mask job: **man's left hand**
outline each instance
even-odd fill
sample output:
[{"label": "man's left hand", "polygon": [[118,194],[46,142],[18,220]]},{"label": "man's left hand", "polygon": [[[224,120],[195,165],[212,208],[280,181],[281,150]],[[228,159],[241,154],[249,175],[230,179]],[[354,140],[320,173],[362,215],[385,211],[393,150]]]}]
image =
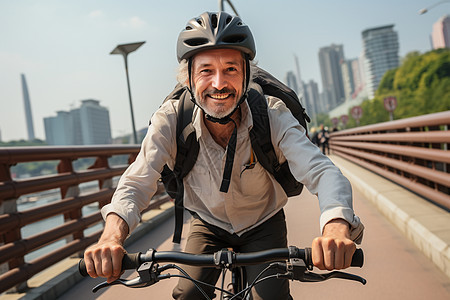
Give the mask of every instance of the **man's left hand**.
[{"label": "man's left hand", "polygon": [[356,249],[355,243],[350,238],[350,228],[349,223],[342,219],[336,219],[329,222],[324,226],[323,235],[314,239],[312,243],[312,254],[313,264],[318,268],[322,270],[335,270],[344,269],[350,267],[352,257]]}]

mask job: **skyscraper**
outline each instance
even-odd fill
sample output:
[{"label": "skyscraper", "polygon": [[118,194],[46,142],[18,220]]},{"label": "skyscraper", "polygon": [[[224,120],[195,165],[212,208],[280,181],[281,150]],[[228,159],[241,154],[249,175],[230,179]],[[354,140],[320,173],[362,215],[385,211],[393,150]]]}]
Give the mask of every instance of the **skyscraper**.
[{"label": "skyscraper", "polygon": [[73,136],[76,131],[73,125],[73,117],[70,112],[64,111],[58,111],[56,116],[52,117],[44,118],[44,124],[46,140],[47,144],[52,145],[78,145],[79,143],[74,142]]},{"label": "skyscraper", "polygon": [[449,15],[446,15],[442,17],[435,23],[433,25],[432,37],[433,49],[446,48],[450,48],[450,19]]},{"label": "skyscraper", "polygon": [[92,99],[82,100],[82,107],[66,111],[58,111],[56,117],[49,117],[44,119],[46,139],[47,143],[51,145],[79,145],[110,144],[112,141],[109,114],[108,109],[99,105],[99,101]]},{"label": "skyscraper", "polygon": [[381,80],[386,71],[399,67],[399,45],[397,32],[393,30],[394,25],[388,25],[379,27],[367,29],[362,32],[364,62],[365,66],[364,67],[365,73],[364,75],[369,99],[373,98]]},{"label": "skyscraper", "polygon": [[293,71],[288,71],[286,74],[286,76],[285,81],[287,86],[297,93],[298,91],[298,86],[297,79]]},{"label": "skyscraper", "polygon": [[317,114],[321,113],[324,110],[321,108],[319,95],[318,86],[316,82],[312,80],[311,79],[308,83],[304,84],[304,88],[305,100],[307,112],[311,118],[313,124],[312,125],[316,127],[320,124],[317,123]]},{"label": "skyscraper", "polygon": [[343,45],[338,45],[332,44],[332,45],[325,47],[320,48],[318,56],[319,56],[319,60],[322,82],[322,86],[324,95],[327,102],[327,108],[328,110],[333,108],[344,102],[345,98],[345,94],[344,89],[341,68],[341,62],[346,59],[344,58]]},{"label": "skyscraper", "polygon": [[346,101],[350,99],[352,94],[354,90],[353,69],[350,60],[345,60],[341,61],[341,69],[343,81],[344,90],[345,98]]},{"label": "skyscraper", "polygon": [[82,100],[82,104],[79,110],[79,118],[81,125],[82,136],[84,145],[103,144],[109,144],[112,142],[110,122],[108,109],[99,105],[99,101],[92,99]]},{"label": "skyscraper", "polygon": [[34,129],[33,122],[31,107],[29,94],[25,76],[24,74],[21,74],[21,79],[23,96],[24,106],[26,119],[28,138],[28,140],[31,141],[35,139]]}]

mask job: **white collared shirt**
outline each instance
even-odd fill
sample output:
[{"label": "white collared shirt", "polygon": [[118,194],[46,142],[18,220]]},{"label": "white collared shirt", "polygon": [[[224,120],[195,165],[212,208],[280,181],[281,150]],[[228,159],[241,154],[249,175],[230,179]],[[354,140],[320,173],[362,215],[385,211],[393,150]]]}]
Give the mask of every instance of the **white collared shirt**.
[{"label": "white collared shirt", "polygon": [[[219,191],[222,179],[227,151],[215,142],[204,124],[203,113],[196,105],[193,115],[193,122],[200,148],[196,163],[191,171],[184,179],[184,206],[197,214],[204,220],[229,232],[240,235],[257,226],[274,215],[286,204],[288,197],[273,176],[258,163],[251,169],[245,167],[250,162],[251,146],[249,132],[253,125],[253,121],[247,102],[241,104],[241,120],[237,136],[237,144],[230,187],[227,194]],[[352,228],[351,237],[355,239],[362,236],[363,227],[358,217],[354,215],[352,207],[352,193],[350,184],[337,167],[313,145],[305,134],[305,130],[298,122],[280,99],[268,96],[268,114],[271,128],[271,138],[280,163],[287,159],[292,173],[297,180],[303,183],[311,193],[318,195],[321,212],[320,223],[321,228],[332,219],[341,218],[350,223]],[[111,202],[102,209],[104,219],[110,212],[115,212],[127,222],[131,232],[140,222],[140,212],[147,207],[157,188],[157,182],[165,164],[173,168],[176,155],[176,112],[178,108],[178,100],[169,100],[163,104],[153,116],[141,149],[135,161],[123,174]]]}]

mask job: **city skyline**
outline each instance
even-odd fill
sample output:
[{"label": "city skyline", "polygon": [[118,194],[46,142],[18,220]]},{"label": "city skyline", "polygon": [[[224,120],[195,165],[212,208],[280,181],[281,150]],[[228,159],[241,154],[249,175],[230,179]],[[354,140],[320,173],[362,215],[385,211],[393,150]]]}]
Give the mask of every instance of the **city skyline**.
[{"label": "city skyline", "polygon": [[[178,3],[175,10],[171,2],[151,4],[132,1],[122,4],[105,1],[70,1],[63,3],[56,1],[44,0],[37,3],[29,1],[12,2],[0,1],[0,25],[3,41],[0,47],[0,81],[2,85],[0,92],[0,129],[4,141],[26,139],[27,131],[20,85],[20,74],[26,74],[34,120],[36,138],[45,139],[43,118],[82,99],[94,98],[100,100],[110,111],[113,137],[131,133],[130,116],[123,63],[120,59],[108,54],[119,43],[146,41],[145,46],[129,56],[129,68],[137,130],[147,126],[149,119],[175,84],[175,70],[177,66],[175,55],[176,38],[188,19],[208,10],[218,10],[217,0],[194,0],[187,3]],[[432,9],[424,15],[418,15],[418,10],[431,5],[435,1],[380,1],[376,3],[352,0],[341,3],[326,1],[315,3],[300,1],[245,1],[233,0],[236,9],[255,35],[258,64],[281,80],[289,70],[296,71],[294,55],[298,55],[302,81],[309,82],[312,78],[322,90],[317,52],[320,48],[334,43],[343,45],[346,59],[358,58],[362,50],[361,32],[369,28],[392,24],[399,35],[401,57],[412,51],[425,52],[431,50],[430,38],[433,24],[450,10],[450,4],[443,4]],[[226,4],[226,11],[231,11]]]}]

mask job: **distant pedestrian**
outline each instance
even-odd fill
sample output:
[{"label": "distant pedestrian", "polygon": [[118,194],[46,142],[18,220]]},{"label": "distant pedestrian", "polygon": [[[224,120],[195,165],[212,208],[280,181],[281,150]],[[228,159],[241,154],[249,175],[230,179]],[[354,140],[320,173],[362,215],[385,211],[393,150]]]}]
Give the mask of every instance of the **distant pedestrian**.
[{"label": "distant pedestrian", "polygon": [[325,155],[330,154],[329,147],[329,135],[328,128],[321,124],[320,126],[320,130],[317,135],[317,138],[320,144],[320,146],[322,149],[322,153]]},{"label": "distant pedestrian", "polygon": [[317,146],[320,147],[320,144],[318,138],[318,133],[316,127],[312,127],[310,131],[310,136],[309,134],[311,142]]}]

